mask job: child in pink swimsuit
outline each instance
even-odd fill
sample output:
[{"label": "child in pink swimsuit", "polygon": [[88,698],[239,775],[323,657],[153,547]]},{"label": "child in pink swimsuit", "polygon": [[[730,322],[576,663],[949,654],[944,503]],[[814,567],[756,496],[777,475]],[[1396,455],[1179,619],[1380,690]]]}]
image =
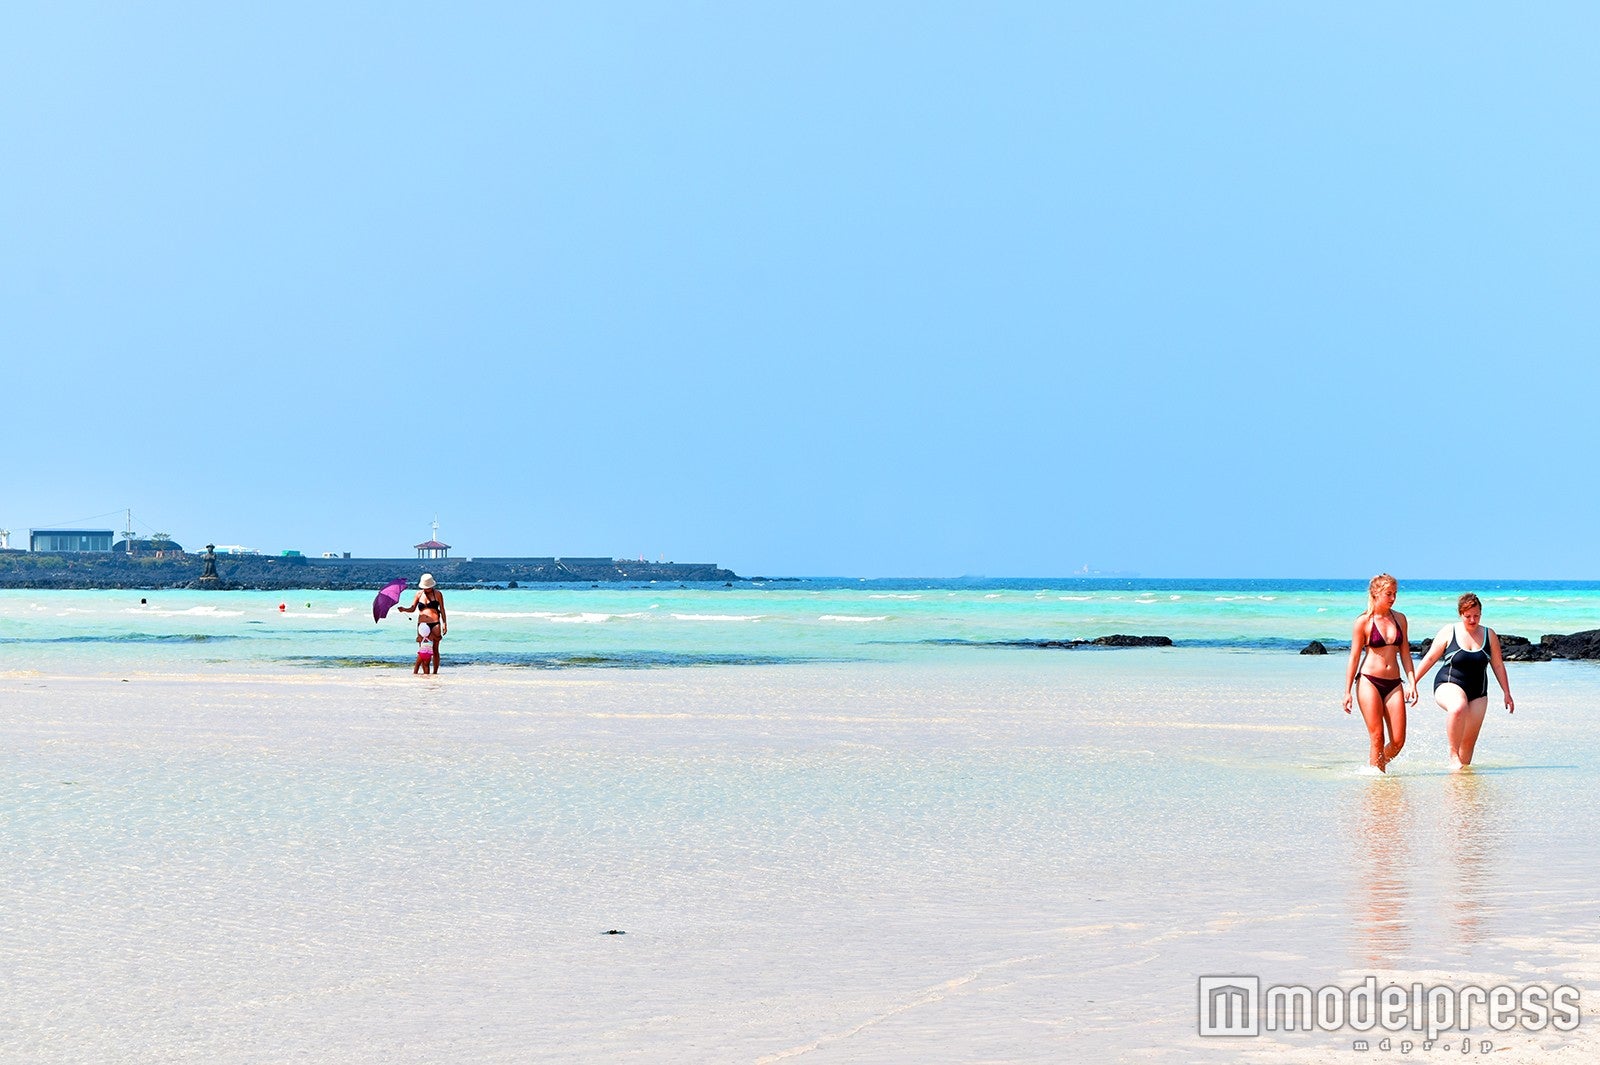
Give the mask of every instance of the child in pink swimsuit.
[{"label": "child in pink swimsuit", "polygon": [[417,637],[418,649],[416,661],[413,670],[413,674],[431,675],[433,664],[433,649],[431,641],[431,625],[427,622],[420,622],[417,628],[418,633]]}]

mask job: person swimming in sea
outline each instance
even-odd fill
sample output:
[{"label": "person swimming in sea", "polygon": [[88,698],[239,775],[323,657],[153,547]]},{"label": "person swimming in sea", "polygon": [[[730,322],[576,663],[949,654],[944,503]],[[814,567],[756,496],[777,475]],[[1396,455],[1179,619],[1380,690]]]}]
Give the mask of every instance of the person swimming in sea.
[{"label": "person swimming in sea", "polygon": [[1417,676],[1424,676],[1442,658],[1443,664],[1434,680],[1434,698],[1444,713],[1451,772],[1459,771],[1470,766],[1488,704],[1488,673],[1492,670],[1503,694],[1504,704],[1509,713],[1514,713],[1515,703],[1509,688],[1498,635],[1481,624],[1482,604],[1478,596],[1468,591],[1458,599],[1459,622],[1441,628],[1417,669]]},{"label": "person swimming in sea", "polygon": [[1392,609],[1397,595],[1397,580],[1386,573],[1375,576],[1369,583],[1368,607],[1354,622],[1342,710],[1351,714],[1353,702],[1359,706],[1370,737],[1370,765],[1383,772],[1406,743],[1406,705],[1416,703],[1416,674],[1410,650],[1406,616]]}]

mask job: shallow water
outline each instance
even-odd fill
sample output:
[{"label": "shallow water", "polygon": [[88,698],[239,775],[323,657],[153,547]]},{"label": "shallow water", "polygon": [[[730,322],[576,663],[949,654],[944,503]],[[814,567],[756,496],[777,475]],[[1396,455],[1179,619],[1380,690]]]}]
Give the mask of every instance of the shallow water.
[{"label": "shallow water", "polygon": [[[1352,621],[1366,603],[1363,582],[1263,581],[1083,581],[825,581],[689,587],[627,586],[449,590],[450,632],[445,648],[448,664],[564,668],[746,665],[835,661],[963,663],[1015,643],[1091,639],[1116,633],[1169,636],[1182,649],[1295,653],[1313,639],[1347,647]],[[381,625],[371,621],[372,593],[143,591],[63,592],[4,590],[0,599],[8,623],[0,634],[0,670],[25,668],[96,673],[130,669],[187,669],[248,664],[342,669],[410,665],[414,649],[414,616],[393,611]],[[1600,617],[1600,583],[1475,584],[1486,604],[1485,621],[1499,632],[1532,638],[1593,628]],[[1408,613],[1412,640],[1425,640],[1454,619],[1458,584],[1414,582],[1402,585],[1398,608]],[[1093,654],[1098,650],[1043,647],[1038,654]]]},{"label": "shallow water", "polygon": [[[257,660],[188,662],[190,644],[164,644],[148,669],[11,670],[0,679],[6,773],[0,781],[0,1060],[53,1062],[496,1061],[1349,1060],[1350,1033],[1216,1041],[1196,1037],[1196,978],[1238,972],[1285,984],[1357,983],[1364,977],[1577,982],[1589,1006],[1600,999],[1599,902],[1589,810],[1598,768],[1588,721],[1600,697],[1600,671],[1580,662],[1512,666],[1518,714],[1492,710],[1471,775],[1446,774],[1436,708],[1413,710],[1411,745],[1388,778],[1363,776],[1364,730],[1337,706],[1343,660],[1264,651],[1181,648],[1085,652],[930,646],[877,658],[640,670],[466,666],[427,680],[396,669],[328,670]],[[1538,1049],[1591,1052],[1583,1033],[1491,1034],[1506,1060],[1530,1060]]]}]

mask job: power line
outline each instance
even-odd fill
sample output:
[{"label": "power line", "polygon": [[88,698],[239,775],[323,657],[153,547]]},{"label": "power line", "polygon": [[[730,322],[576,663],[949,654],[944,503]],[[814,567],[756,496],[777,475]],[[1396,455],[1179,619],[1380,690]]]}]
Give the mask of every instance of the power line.
[{"label": "power line", "polygon": [[[121,516],[128,513],[129,509],[125,507],[112,511],[71,520],[56,522],[30,527],[37,531],[51,531],[80,526],[87,522],[95,521],[114,516]],[[155,526],[151,525],[140,518],[131,518],[128,523],[141,531],[152,532],[158,531]],[[126,530],[113,530],[113,532],[121,532]]]},{"label": "power line", "polygon": [[57,522],[31,527],[40,531],[47,531],[81,525],[86,522],[102,519],[109,516],[122,514],[127,508],[120,508],[113,511],[72,520]]}]

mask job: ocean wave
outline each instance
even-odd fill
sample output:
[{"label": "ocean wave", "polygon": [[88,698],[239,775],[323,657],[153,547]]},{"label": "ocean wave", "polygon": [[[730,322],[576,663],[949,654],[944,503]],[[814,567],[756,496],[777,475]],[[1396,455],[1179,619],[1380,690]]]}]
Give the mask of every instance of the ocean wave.
[{"label": "ocean wave", "polygon": [[617,613],[595,612],[515,611],[469,611],[457,610],[451,612],[451,617],[491,620],[506,620],[529,619],[568,623],[599,623],[613,619],[635,619],[649,617],[646,612]]},{"label": "ocean wave", "polygon": [[759,621],[766,615],[734,615],[712,614],[694,614],[674,613],[671,615],[675,620],[690,621],[723,622],[736,622]]},{"label": "ocean wave", "polygon": [[470,618],[486,620],[541,620],[559,624],[601,624],[618,618],[640,618],[648,616],[641,612],[629,613],[593,612],[525,611],[464,611],[459,609],[451,612],[453,618]]},{"label": "ocean wave", "polygon": [[0,636],[0,644],[113,644],[190,643],[218,642],[242,639],[240,635],[222,634],[159,634],[129,633],[127,634],[48,637],[16,637]]},{"label": "ocean wave", "polygon": [[142,606],[126,608],[122,613],[151,617],[215,617],[219,618],[243,616],[244,610],[223,610],[213,606],[199,606],[178,610],[161,609],[153,607]]},{"label": "ocean wave", "polygon": [[[1292,652],[1297,654],[1314,639],[1320,640],[1331,653],[1349,651],[1348,640],[1343,643],[1324,637],[1271,637],[1173,638],[1172,648]],[[1009,639],[932,638],[926,639],[869,641],[878,644],[903,644],[954,647],[1044,649],[1081,649],[1091,651],[1126,649],[1105,645],[1096,645],[1088,638],[1056,637],[1024,638]]]},{"label": "ocean wave", "polygon": [[1094,599],[1094,596],[1088,595],[1061,595],[1056,597],[1060,601],[1090,601]]},{"label": "ocean wave", "polygon": [[[914,644],[937,646],[1018,648],[1064,648],[1082,645],[1081,641],[1066,639],[1045,639],[981,640],[961,638],[936,638],[920,640],[903,641]],[[876,641],[880,643],[896,643],[902,641]]]},{"label": "ocean wave", "polygon": [[[708,666],[768,665],[841,661],[834,658],[724,653],[705,653],[699,654],[652,651],[580,653],[490,652],[454,653],[445,656],[446,671],[467,666],[496,666],[548,670],[587,668],[643,669]],[[280,660],[288,664],[335,669],[358,668],[405,669],[414,666],[414,659],[408,656],[385,657],[340,655],[310,656],[287,656]]]},{"label": "ocean wave", "polygon": [[819,616],[818,621],[829,622],[875,622],[888,620],[888,616],[868,616],[828,614]]},{"label": "ocean wave", "polygon": [[[1027,638],[982,640],[962,638],[936,638],[920,640],[904,641],[915,644],[952,647],[998,648],[1050,650],[1074,650],[1081,649],[1092,652],[1103,650],[1122,650],[1127,648],[1112,644],[1094,644],[1091,640],[1067,638]],[[881,643],[892,643],[901,641],[874,641]]]},{"label": "ocean wave", "polygon": [[924,597],[919,594],[883,593],[873,593],[869,595],[869,599],[913,600],[919,600]]}]

